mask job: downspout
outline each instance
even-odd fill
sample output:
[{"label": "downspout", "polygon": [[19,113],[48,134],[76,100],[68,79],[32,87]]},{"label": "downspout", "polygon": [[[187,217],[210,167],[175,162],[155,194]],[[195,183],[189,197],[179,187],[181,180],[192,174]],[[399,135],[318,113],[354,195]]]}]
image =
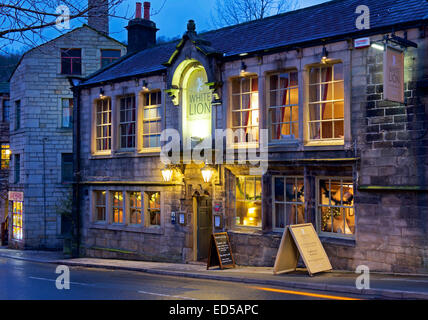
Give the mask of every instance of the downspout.
[{"label": "downspout", "polygon": [[80,167],[80,110],[81,98],[80,89],[74,86],[72,89],[74,98],[73,119],[73,188],[73,197],[72,216],[72,220],[75,224],[73,230],[73,239],[76,246],[75,248],[72,244],[72,257],[80,257],[80,230],[81,226],[80,217],[80,184],[81,180]]}]

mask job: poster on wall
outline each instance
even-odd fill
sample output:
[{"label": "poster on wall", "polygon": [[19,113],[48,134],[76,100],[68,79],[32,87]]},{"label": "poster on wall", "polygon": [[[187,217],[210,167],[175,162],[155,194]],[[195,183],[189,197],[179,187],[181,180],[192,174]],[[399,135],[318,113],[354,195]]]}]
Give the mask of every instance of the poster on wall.
[{"label": "poster on wall", "polygon": [[404,103],[404,52],[391,47],[387,46],[384,55],[384,82],[383,86],[384,96],[384,100],[392,101],[395,102]]}]

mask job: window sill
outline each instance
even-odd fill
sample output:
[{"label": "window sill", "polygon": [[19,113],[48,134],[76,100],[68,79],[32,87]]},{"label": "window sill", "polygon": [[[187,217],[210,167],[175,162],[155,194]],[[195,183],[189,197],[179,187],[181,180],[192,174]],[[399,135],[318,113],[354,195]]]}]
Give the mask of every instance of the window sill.
[{"label": "window sill", "polygon": [[259,143],[240,143],[238,144],[232,144],[232,148],[235,149],[258,149],[259,147]]},{"label": "window sill", "polygon": [[226,231],[228,232],[239,235],[239,234],[252,235],[263,236],[263,232],[261,228],[262,227],[252,227],[254,228],[248,227],[239,227],[235,226],[234,229],[228,230]]},{"label": "window sill", "polygon": [[319,235],[319,237],[322,243],[325,244],[337,245],[342,246],[351,247],[355,247],[356,245],[356,240],[353,238],[352,238],[332,237],[324,235]]},{"label": "window sill", "polygon": [[305,147],[309,147],[328,146],[344,146],[344,140],[326,140],[324,141],[310,141],[306,143],[305,142]]},{"label": "window sill", "polygon": [[147,227],[131,225],[115,225],[104,223],[97,223],[95,222],[90,225],[89,229],[106,230],[114,231],[133,232],[151,234],[159,235],[163,235],[164,231],[162,227]]}]

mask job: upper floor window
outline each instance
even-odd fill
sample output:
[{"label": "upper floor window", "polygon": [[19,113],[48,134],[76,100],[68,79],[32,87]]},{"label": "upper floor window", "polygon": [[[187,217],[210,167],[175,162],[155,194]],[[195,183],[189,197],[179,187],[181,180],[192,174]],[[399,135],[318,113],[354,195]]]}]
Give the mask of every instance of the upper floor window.
[{"label": "upper floor window", "polygon": [[120,149],[128,149],[135,148],[136,144],[136,138],[135,134],[136,130],[136,115],[135,96],[127,96],[120,99],[119,118],[119,143]]},{"label": "upper floor window", "polygon": [[15,130],[17,130],[21,128],[21,101],[19,100],[15,102]]},{"label": "upper floor window", "polygon": [[236,180],[236,226],[261,227],[261,193],[262,195],[261,177],[247,176],[239,176]]},{"label": "upper floor window", "polygon": [[111,138],[112,140],[112,121],[111,100],[106,98],[104,99],[97,100],[96,105],[95,115],[96,119],[96,129],[95,127],[96,135],[95,143],[96,145],[96,151],[98,152],[111,151],[112,145]]},{"label": "upper floor window", "polygon": [[5,99],[4,101],[3,99],[3,107],[2,112],[3,118],[3,122],[10,122],[10,100]]},{"label": "upper floor window", "polygon": [[10,146],[8,143],[2,143],[1,146],[1,169],[7,169],[9,168],[10,158],[11,153]]},{"label": "upper floor window", "polygon": [[160,148],[161,124],[161,99],[162,95],[160,90],[156,92],[146,93],[143,96],[144,107],[143,108],[143,148],[146,149],[156,148]]},{"label": "upper floor window", "polygon": [[321,232],[330,235],[354,236],[355,232],[355,219],[354,198],[353,185],[352,181],[338,178],[328,178],[318,180],[318,193],[317,216],[319,223]]},{"label": "upper floor window", "polygon": [[309,141],[338,140],[344,140],[344,87],[343,66],[342,62],[337,64],[320,66],[310,68],[309,75],[309,97],[308,120],[307,128],[308,132]]},{"label": "upper floor window", "polygon": [[121,57],[121,52],[120,50],[106,49],[102,49],[101,52],[101,68],[103,68],[110,64]]},{"label": "upper floor window", "polygon": [[65,98],[67,99],[62,99],[62,127],[65,128],[72,128],[73,122],[72,123],[73,117],[73,99]]},{"label": "upper floor window", "polygon": [[259,104],[258,81],[258,76],[251,76],[249,77],[243,77],[232,80],[232,100],[231,102],[232,106],[231,110],[232,112],[232,128],[234,131],[241,130],[239,141],[233,141],[236,143],[257,142],[259,138]]},{"label": "upper floor window", "polygon": [[81,49],[61,49],[61,74],[72,75],[81,75],[82,73],[82,56]]},{"label": "upper floor window", "polygon": [[268,102],[268,113],[270,136],[270,141],[278,141],[290,138],[297,139],[299,136],[299,105],[298,72],[296,71],[295,71],[271,75],[269,78],[269,92],[267,96]]},{"label": "upper floor window", "polygon": [[20,182],[20,164],[21,166],[20,158],[20,154],[15,154],[14,161],[14,182],[15,184]]}]

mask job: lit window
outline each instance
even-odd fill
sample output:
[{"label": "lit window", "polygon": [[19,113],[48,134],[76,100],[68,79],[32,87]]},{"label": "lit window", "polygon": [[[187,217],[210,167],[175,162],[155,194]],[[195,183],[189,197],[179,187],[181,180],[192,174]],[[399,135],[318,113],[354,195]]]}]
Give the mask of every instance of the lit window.
[{"label": "lit window", "polygon": [[73,106],[73,99],[67,99],[62,99],[62,127],[65,128],[72,128]]},{"label": "lit window", "polygon": [[121,56],[121,51],[119,50],[106,49],[102,49],[101,52],[101,68],[103,68],[107,66],[116,60],[118,60]]},{"label": "lit window", "polygon": [[1,146],[1,169],[8,169],[9,167],[11,151],[10,149],[10,145],[5,143],[2,143]]},{"label": "lit window", "polygon": [[160,226],[161,224],[161,211],[160,192],[146,192],[147,202],[146,209],[147,207],[146,216],[146,226]]},{"label": "lit window", "polygon": [[122,224],[124,223],[123,214],[123,192],[112,192],[112,211],[113,217],[112,215],[113,220],[113,224]]},{"label": "lit window", "polygon": [[309,79],[309,99],[308,122],[307,126],[309,140],[315,141],[330,140],[344,140],[344,93],[343,66],[340,62],[339,64],[310,68]]},{"label": "lit window", "polygon": [[298,86],[298,73],[294,71],[290,72],[272,75],[269,78],[269,93],[268,97],[269,101],[268,105],[269,109],[270,139],[272,141],[277,141],[289,138],[297,139],[299,136],[299,101],[298,97],[299,93]]},{"label": "lit window", "polygon": [[3,100],[3,122],[10,122],[10,100],[5,100],[7,99]]},{"label": "lit window", "polygon": [[101,222],[105,222],[106,220],[106,207],[107,209],[106,200],[106,191],[94,191],[95,207],[95,221]]},{"label": "lit window", "polygon": [[274,229],[282,229],[289,225],[301,224],[305,223],[304,202],[304,182],[303,178],[293,177],[275,177],[273,186],[274,194],[273,198],[274,222]]},{"label": "lit window", "polygon": [[245,77],[232,80],[232,128],[234,131],[241,130],[241,134],[238,141],[234,142],[237,143],[254,142],[259,140],[259,104],[258,83],[258,79],[255,75],[254,77]]},{"label": "lit window", "polygon": [[261,196],[262,192],[261,183],[261,177],[239,176],[236,180],[236,226],[261,227]]},{"label": "lit window", "polygon": [[321,179],[318,186],[319,191],[318,208],[317,208],[320,225],[320,230],[322,233],[333,234],[337,234],[351,236],[355,234],[355,219],[354,200],[353,183],[349,181],[341,179]]},{"label": "lit window", "polygon": [[18,240],[22,240],[23,238],[23,202],[15,201],[13,201],[13,205],[12,206],[13,210],[12,215],[12,225],[13,233],[12,235],[13,239]]},{"label": "lit window", "polygon": [[129,217],[129,223],[132,225],[140,225],[142,221],[141,222],[142,216],[142,197],[141,192],[132,192],[130,193],[129,194],[129,210],[130,208]]},{"label": "lit window", "polygon": [[112,123],[111,106],[110,99],[101,99],[97,100],[96,111],[96,151],[111,151]]},{"label": "lit window", "polygon": [[119,122],[119,139],[120,149],[128,149],[135,148],[135,143],[136,119],[136,115],[135,96],[128,96],[120,99]]},{"label": "lit window", "polygon": [[161,91],[157,91],[159,92],[146,93],[143,97],[144,104],[143,117],[143,148],[160,148],[161,122]]},{"label": "lit window", "polygon": [[81,49],[61,49],[61,74],[72,75],[81,75],[82,73],[82,58]]}]

